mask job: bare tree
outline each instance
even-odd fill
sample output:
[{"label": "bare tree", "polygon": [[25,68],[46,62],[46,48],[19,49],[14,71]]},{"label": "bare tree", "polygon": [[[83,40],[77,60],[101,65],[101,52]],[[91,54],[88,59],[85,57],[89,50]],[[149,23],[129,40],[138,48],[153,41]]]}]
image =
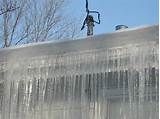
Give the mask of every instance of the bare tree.
[{"label": "bare tree", "polygon": [[[64,10],[66,2],[63,0],[1,0],[0,3],[2,5],[0,11],[1,9],[1,13],[3,13],[0,17],[0,41],[1,47],[8,47],[12,45],[16,45],[26,43],[44,41],[48,39],[60,39],[68,37],[73,37],[74,34],[75,36],[75,27],[73,27],[74,20],[65,20],[69,18],[67,18],[64,13]],[[9,6],[11,6],[18,9],[11,10]],[[4,11],[9,11],[7,12],[2,12]]]}]

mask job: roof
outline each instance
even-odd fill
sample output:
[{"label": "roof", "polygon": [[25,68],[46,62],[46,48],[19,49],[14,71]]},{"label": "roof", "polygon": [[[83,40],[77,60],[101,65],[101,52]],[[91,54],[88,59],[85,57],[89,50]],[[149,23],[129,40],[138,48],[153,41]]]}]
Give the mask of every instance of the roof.
[{"label": "roof", "polygon": [[89,50],[105,48],[109,48],[123,46],[128,44],[132,44],[145,42],[149,42],[156,41],[158,44],[159,34],[159,25],[154,25],[150,26],[146,26],[133,28],[129,28],[124,30],[119,30],[111,33],[107,33],[99,35],[91,36],[85,38],[81,38],[74,40],[66,40],[59,42],[50,42],[36,43],[13,47],[8,48],[0,49],[0,61],[15,58],[24,58],[47,55],[52,55],[63,54],[67,53],[74,52]]}]

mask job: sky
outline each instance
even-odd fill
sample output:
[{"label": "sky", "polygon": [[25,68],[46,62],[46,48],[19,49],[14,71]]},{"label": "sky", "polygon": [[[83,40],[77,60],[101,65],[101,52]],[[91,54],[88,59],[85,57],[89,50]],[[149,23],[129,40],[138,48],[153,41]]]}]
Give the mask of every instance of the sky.
[{"label": "sky", "polygon": [[[115,30],[115,26],[121,24],[127,25],[130,28],[138,26],[148,25],[157,24],[159,23],[159,19],[158,6],[159,5],[158,0],[88,0],[89,4],[89,9],[99,11],[101,15],[101,24],[99,25],[95,25],[94,30],[94,34],[99,34],[108,32],[112,32]],[[72,15],[81,20],[81,24],[83,23],[83,19],[84,19],[86,15],[85,10],[85,0],[72,0],[70,7],[70,12],[71,10]]]}]

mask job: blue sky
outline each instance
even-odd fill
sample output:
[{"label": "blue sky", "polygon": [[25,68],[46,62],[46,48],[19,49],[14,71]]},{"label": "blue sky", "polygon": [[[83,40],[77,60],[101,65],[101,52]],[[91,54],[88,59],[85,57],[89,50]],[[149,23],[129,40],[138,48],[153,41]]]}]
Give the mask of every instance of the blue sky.
[{"label": "blue sky", "polygon": [[[159,20],[158,19],[159,12],[158,14],[158,0],[88,0],[89,2],[89,9],[92,10],[96,10],[100,12],[101,14],[101,24],[94,27],[94,33],[97,34],[114,31],[116,25],[120,24],[124,24],[130,27],[142,26],[145,25],[158,24]],[[85,18],[85,0],[72,0],[72,2],[70,6],[70,9],[73,15],[78,18],[82,19]]]}]

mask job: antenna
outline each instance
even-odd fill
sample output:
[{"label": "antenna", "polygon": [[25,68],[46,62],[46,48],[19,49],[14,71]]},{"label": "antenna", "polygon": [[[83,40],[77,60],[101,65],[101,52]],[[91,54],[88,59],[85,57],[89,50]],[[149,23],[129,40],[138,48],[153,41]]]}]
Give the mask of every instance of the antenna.
[{"label": "antenna", "polygon": [[[83,30],[84,29],[86,24],[87,24],[87,36],[93,35],[93,31],[94,23],[99,24],[100,24],[101,20],[100,22],[100,13],[97,11],[90,11],[88,7],[88,0],[86,0],[86,12],[87,14],[82,26],[81,30]],[[92,15],[89,14],[92,13],[93,15],[93,13],[97,14],[98,21],[95,21]]]}]

